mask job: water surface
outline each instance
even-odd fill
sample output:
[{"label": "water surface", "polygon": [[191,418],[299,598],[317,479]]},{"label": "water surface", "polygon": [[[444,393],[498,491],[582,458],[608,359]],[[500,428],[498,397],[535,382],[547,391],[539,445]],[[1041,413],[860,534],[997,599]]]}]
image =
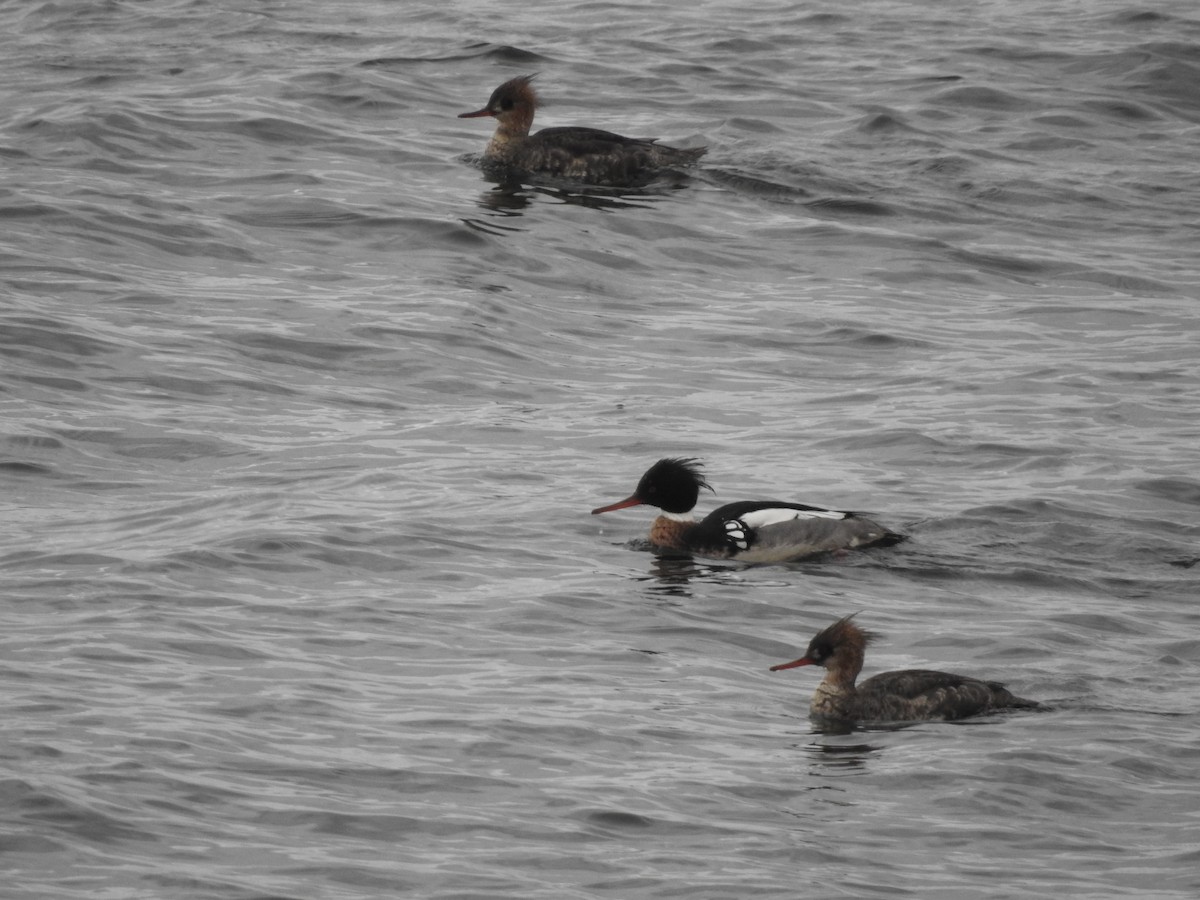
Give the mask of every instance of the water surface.
[{"label": "water surface", "polygon": [[[1193,898],[1200,889],[1197,548],[1200,529],[1197,233],[1200,19],[1189,3],[929,4],[704,3],[685,10],[635,4],[223,4],[30,4],[2,9],[0,401],[3,405],[0,660],[5,676],[0,852],[13,898],[497,898],[1086,897]],[[627,495],[646,466],[662,455],[703,456],[719,502],[771,496],[863,511],[912,536],[904,546],[841,558],[754,569],[657,558],[644,548],[645,510],[590,517],[589,509]],[[934,667],[1003,680],[1054,712],[828,735],[806,720],[813,671],[768,673],[829,621],[856,610],[881,638],[867,668]],[[464,119],[503,79],[538,70],[544,125],[587,124],[711,149],[691,178],[624,195],[490,184],[475,166],[489,123]]]}]

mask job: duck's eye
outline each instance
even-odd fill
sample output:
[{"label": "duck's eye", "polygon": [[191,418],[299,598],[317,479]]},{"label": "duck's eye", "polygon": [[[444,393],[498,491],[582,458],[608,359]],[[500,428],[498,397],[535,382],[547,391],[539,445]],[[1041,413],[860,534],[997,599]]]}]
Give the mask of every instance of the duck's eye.
[{"label": "duck's eye", "polygon": [[515,103],[511,98],[505,98],[500,101],[500,108],[505,111],[510,110],[514,107]]}]

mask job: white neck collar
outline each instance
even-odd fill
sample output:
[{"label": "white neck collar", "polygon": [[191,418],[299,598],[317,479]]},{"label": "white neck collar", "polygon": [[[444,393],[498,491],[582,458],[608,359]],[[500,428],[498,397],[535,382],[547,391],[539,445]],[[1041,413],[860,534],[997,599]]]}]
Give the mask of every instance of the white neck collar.
[{"label": "white neck collar", "polygon": [[691,511],[681,514],[672,513],[664,510],[660,510],[660,515],[670,520],[678,522],[689,522],[693,521]]}]

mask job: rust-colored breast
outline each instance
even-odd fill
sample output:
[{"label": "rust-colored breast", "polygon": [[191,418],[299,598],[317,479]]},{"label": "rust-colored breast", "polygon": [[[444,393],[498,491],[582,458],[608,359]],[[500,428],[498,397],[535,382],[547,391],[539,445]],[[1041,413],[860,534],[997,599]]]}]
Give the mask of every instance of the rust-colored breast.
[{"label": "rust-colored breast", "polygon": [[658,516],[651,525],[649,540],[654,545],[677,550],[688,550],[683,536],[691,523],[674,520],[663,516]]}]

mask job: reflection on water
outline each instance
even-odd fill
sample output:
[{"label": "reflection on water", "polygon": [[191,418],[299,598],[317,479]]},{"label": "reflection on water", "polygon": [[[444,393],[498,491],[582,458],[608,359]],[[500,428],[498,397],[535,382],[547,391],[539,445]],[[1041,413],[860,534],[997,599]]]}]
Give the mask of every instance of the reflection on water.
[{"label": "reflection on water", "polygon": [[[794,584],[785,575],[775,578],[764,575],[764,570],[797,572],[808,578],[839,578],[837,562],[851,557],[825,556],[778,564],[750,564],[733,561],[698,559],[686,554],[679,554],[654,547],[644,538],[629,540],[625,545],[629,550],[655,553],[647,575],[633,576],[635,581],[654,582],[650,589],[668,593],[676,593],[694,581],[723,584],[744,582],[744,572],[751,571],[755,572],[754,583],[760,586],[785,587]],[[859,557],[856,564],[863,565],[863,558]]]},{"label": "reflection on water", "polygon": [[[739,573],[743,566],[715,561],[700,561],[688,555],[672,555],[672,551],[663,551],[654,556],[648,574],[634,577],[636,581],[648,582],[648,591],[662,595],[679,596],[691,596],[693,582],[700,581],[708,583],[727,583],[740,581]],[[649,543],[643,539],[637,539],[630,543],[631,549],[650,549]]]},{"label": "reflection on water", "polygon": [[483,179],[496,186],[478,196],[477,205],[484,209],[505,214],[515,214],[527,208],[539,197],[552,199],[564,204],[580,206],[593,209],[614,210],[650,207],[664,199],[671,193],[686,188],[692,181],[691,176],[683,172],[667,170],[651,181],[641,185],[616,187],[599,185],[584,185],[576,181],[546,177],[517,179],[505,172],[492,172],[482,167],[479,154],[465,154],[459,157],[459,161],[482,169]]},{"label": "reflection on water", "polygon": [[884,748],[881,744],[862,743],[859,734],[852,739],[848,737],[856,731],[850,723],[842,723],[842,727],[837,729],[814,726],[817,736],[802,748],[813,765],[813,775],[853,774],[864,769],[869,759],[881,753]]},{"label": "reflection on water", "polygon": [[692,595],[691,584],[692,580],[701,574],[701,566],[690,558],[655,557],[649,575],[640,577],[640,580],[649,582],[648,589],[651,593],[676,597],[686,597]]},{"label": "reflection on water", "polygon": [[[662,190],[621,188],[587,187],[576,185],[569,187],[559,187],[510,181],[498,181],[495,188],[481,194],[477,202],[481,208],[505,214],[517,213],[531,205],[538,198],[549,198],[564,204],[603,210],[614,210],[640,208],[649,208],[662,199]],[[675,184],[668,189],[680,189],[683,184]]]}]

